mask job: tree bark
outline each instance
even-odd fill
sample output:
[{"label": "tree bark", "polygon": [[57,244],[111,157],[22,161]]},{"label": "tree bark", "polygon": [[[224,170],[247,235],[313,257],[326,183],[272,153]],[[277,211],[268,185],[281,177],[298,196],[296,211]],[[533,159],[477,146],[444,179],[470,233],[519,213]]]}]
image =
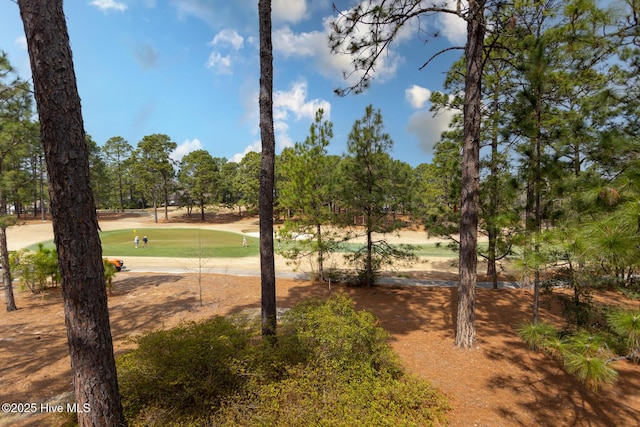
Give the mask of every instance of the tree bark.
[{"label": "tree bark", "polygon": [[[17,310],[17,306],[16,306],[13,292],[9,261],[9,254],[7,249],[6,228],[5,224],[0,224],[0,265],[2,268],[2,280],[4,287],[6,309],[8,312]],[[1,217],[0,221],[2,221]]]},{"label": "tree bark", "polygon": [[539,305],[540,283],[540,267],[539,262],[540,244],[541,222],[541,197],[542,185],[541,156],[542,134],[542,114],[540,101],[536,106],[536,117],[537,131],[535,145],[535,183],[534,187],[535,195],[535,215],[534,213],[535,228],[534,239],[535,237],[534,251],[536,256],[534,278],[534,288],[532,318],[532,323],[538,323],[539,319]]},{"label": "tree bark", "polygon": [[262,148],[260,179],[259,209],[260,223],[261,302],[262,324],[262,337],[274,337],[276,330],[276,287],[274,253],[273,224],[273,211],[275,166],[275,141],[273,119],[273,63],[271,9],[271,0],[259,0],[260,68],[260,91],[259,96],[260,124]]},{"label": "tree bark", "polygon": [[367,238],[366,248],[367,252],[366,254],[365,271],[365,283],[367,287],[373,287],[375,280],[374,281],[373,260],[373,256],[372,228],[373,227],[371,223],[370,216],[367,216],[367,230],[366,234]]},{"label": "tree bark", "polygon": [[470,0],[467,21],[467,44],[465,50],[466,63],[464,114],[464,137],[462,167],[459,271],[460,283],[458,290],[458,306],[455,345],[461,348],[472,348],[476,342],[475,315],[475,290],[477,279],[477,239],[479,200],[479,153],[481,122],[481,84],[483,60],[483,46],[485,29],[484,12],[484,0]]},{"label": "tree bark", "polygon": [[168,180],[166,177],[164,180],[164,197],[165,201],[164,210],[165,219],[167,222],[169,218],[168,215],[169,197],[168,184]]},{"label": "tree bark", "polygon": [[498,145],[498,137],[499,121],[496,113],[499,111],[499,99],[500,93],[495,91],[493,97],[492,105],[491,144],[490,177],[488,182],[490,199],[488,207],[487,233],[488,235],[487,268],[487,275],[492,278],[493,288],[498,289],[498,273],[496,264],[497,252],[497,243],[500,230],[497,224],[497,216],[500,194],[498,178],[499,171],[498,166],[498,158],[499,154]]},{"label": "tree bark", "polygon": [[[316,230],[318,245],[317,263],[318,275],[318,281],[325,281],[324,272],[324,251],[323,246],[324,244],[322,236],[322,226],[320,223],[316,223]],[[318,210],[316,210],[316,216],[318,219],[319,215]]]},{"label": "tree bark", "polygon": [[[2,282],[4,287],[5,297],[5,303],[7,312],[16,311],[17,309],[14,297],[10,267],[9,262],[9,254],[6,233],[6,229],[17,222],[12,216],[7,216],[6,207],[5,193],[0,185],[0,265],[2,268]],[[2,158],[0,158],[0,174],[3,170],[2,163]]]},{"label": "tree bark", "polygon": [[61,0],[18,0],[25,31],[30,59],[42,141],[44,149],[49,180],[50,205],[61,276],[63,302],[79,426],[116,426],[125,425],[118,387],[110,326],[101,246],[89,170],[88,153],[67,28]]}]

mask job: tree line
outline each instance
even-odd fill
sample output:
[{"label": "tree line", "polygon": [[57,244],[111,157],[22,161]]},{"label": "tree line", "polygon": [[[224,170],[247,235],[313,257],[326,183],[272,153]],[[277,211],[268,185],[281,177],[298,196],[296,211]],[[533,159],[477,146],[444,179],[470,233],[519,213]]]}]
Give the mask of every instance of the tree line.
[{"label": "tree line", "polygon": [[[405,24],[413,18],[438,13],[454,14],[466,20],[468,32],[464,55],[448,74],[445,91],[433,95],[434,108],[458,108],[464,112],[437,145],[433,163],[410,171],[418,197],[405,201],[399,185],[393,178],[400,175],[388,153],[390,139],[383,131],[381,115],[370,106],[354,125],[348,141],[349,154],[334,164],[335,175],[352,179],[315,183],[298,183],[284,172],[287,155],[293,168],[304,167],[307,148],[330,135],[330,124],[316,120],[308,141],[281,154],[275,176],[282,172],[281,186],[267,192],[272,153],[263,151],[258,170],[259,197],[297,197],[296,186],[318,185],[334,197],[276,206],[289,210],[286,219],[304,219],[313,226],[328,224],[322,215],[346,213],[361,220],[368,234],[363,275],[368,281],[374,267],[376,214],[380,211],[383,227],[402,209],[423,219],[429,232],[460,238],[460,280],[456,344],[469,349],[475,342],[474,312],[478,230],[488,236],[489,248],[484,254],[494,275],[501,256],[516,256],[525,278],[534,284],[533,320],[537,320],[538,296],[545,268],[552,266],[563,273],[562,280],[574,289],[576,301],[599,279],[631,287],[637,279],[640,206],[637,85],[639,44],[636,2],[628,0],[602,8],[594,0],[556,1],[519,0],[514,2],[473,0],[456,8],[426,7],[418,0],[363,3],[332,21],[330,43],[333,51],[355,54],[354,69],[363,79],[343,94],[364,89],[369,83],[377,60]],[[96,309],[87,317],[77,317],[84,325],[67,325],[74,373],[94,367],[82,364],[92,356],[72,344],[78,341],[77,334],[108,323],[100,259],[86,259],[86,254],[99,254],[95,213],[90,210],[104,200],[98,192],[112,187],[113,180],[103,187],[84,174],[99,172],[98,162],[89,155],[82,123],[75,85],[61,84],[75,81],[65,25],[54,31],[38,18],[53,16],[52,22],[65,23],[60,2],[19,1],[29,46],[48,180],[54,186],[69,184],[65,191],[50,190],[55,235],[61,246],[74,249],[59,255],[66,313],[92,300]],[[17,120],[27,110],[28,97],[3,100],[20,82],[2,87],[2,173],[1,206],[25,188],[37,208],[37,175],[43,176],[38,154],[14,156],[30,144],[18,142],[37,128],[28,119]],[[132,178],[146,184],[145,188],[127,187],[126,172],[117,187],[121,210],[126,200],[168,206],[175,170],[167,155],[175,146],[166,135],[149,135],[132,152]],[[117,395],[113,381],[95,380],[106,375],[96,372],[75,384],[79,403],[89,399],[86,389],[103,385],[102,395]],[[230,201],[250,208],[250,189],[234,187]],[[64,78],[53,79],[45,71],[55,61],[61,61]],[[204,207],[194,181],[182,192]],[[110,337],[95,335],[96,344],[112,354]],[[255,168],[242,169],[239,162],[235,178],[248,181]],[[5,214],[0,224],[0,244],[11,219]],[[5,186],[12,176],[17,183],[21,175],[30,186]],[[320,261],[327,239],[316,240]],[[69,100],[70,111],[55,105],[61,99]],[[90,265],[82,274],[72,267],[85,263]],[[71,238],[79,233],[89,238],[79,243]],[[2,77],[11,75],[10,67],[3,65]],[[117,406],[101,412],[119,415]],[[363,185],[349,194],[354,180]],[[76,163],[65,162],[70,154],[81,161]],[[95,278],[95,286],[87,286],[87,277]],[[270,2],[264,2],[262,12],[269,12]],[[264,111],[267,116],[269,104],[265,99]],[[370,31],[358,31],[364,23]]]},{"label": "tree line", "polygon": [[[478,228],[488,239],[488,249],[473,252],[488,260],[487,274],[497,283],[500,259],[518,254],[524,279],[540,289],[540,272],[548,265],[569,265],[575,287],[589,265],[584,258],[599,259],[602,272],[625,285],[632,281],[637,268],[634,200],[638,198],[637,85],[637,24],[624,8],[604,10],[592,2],[527,2],[494,9],[492,18],[498,28],[487,35],[484,58],[480,136],[478,142]],[[373,239],[373,233],[391,232],[402,224],[400,217],[423,223],[430,234],[451,236],[453,245],[462,248],[460,229],[463,196],[462,163],[464,120],[456,118],[436,146],[433,162],[412,167],[389,156],[393,142],[384,131],[381,112],[369,106],[348,137],[347,152],[342,156],[328,156],[327,148],[333,138],[332,125],[319,110],[307,139],[275,156],[274,216],[284,222],[282,238],[304,234],[313,237],[307,247],[300,243],[289,251],[291,257],[316,256],[318,277],[323,278],[323,255],[335,248],[337,237],[330,226],[358,225],[367,239],[366,250],[353,255],[361,261],[363,281],[372,285],[377,265],[408,255]],[[92,189],[97,208],[121,211],[152,206],[157,220],[157,209],[163,205],[166,218],[169,205],[185,206],[189,216],[197,208],[203,220],[206,208],[222,205],[256,213],[259,204],[261,155],[251,151],[238,164],[200,149],[188,154],[178,162],[171,158],[177,144],[166,134],[147,135],[134,147],[122,137],[112,137],[101,146],[87,136]],[[3,111],[0,204],[6,213],[42,215],[49,195],[42,189],[46,178],[28,85],[16,76],[3,53],[2,57]],[[433,113],[445,108],[463,111],[468,62],[464,55],[450,70],[445,81],[445,91],[432,94]],[[570,248],[562,248],[568,240],[575,241]]]}]

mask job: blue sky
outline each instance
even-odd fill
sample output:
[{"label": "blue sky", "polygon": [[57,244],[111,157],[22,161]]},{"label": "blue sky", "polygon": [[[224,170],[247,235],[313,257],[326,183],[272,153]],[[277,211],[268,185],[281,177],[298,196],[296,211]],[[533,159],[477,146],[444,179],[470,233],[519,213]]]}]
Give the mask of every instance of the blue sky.
[{"label": "blue sky", "polygon": [[[66,0],[65,7],[86,130],[100,146],[110,137],[123,136],[134,148],[145,135],[164,132],[177,144],[176,158],[196,149],[205,148],[214,156],[239,161],[248,150],[259,151],[258,102],[259,73],[257,0]],[[370,104],[381,110],[386,130],[394,142],[392,156],[414,166],[431,160],[433,145],[450,120],[450,113],[433,118],[428,102],[429,92],[441,89],[447,69],[463,52],[454,51],[441,55],[422,71],[418,69],[431,55],[447,47],[464,45],[466,27],[460,18],[446,14],[421,20],[420,29],[441,34],[425,43],[416,26],[405,30],[384,57],[371,88],[362,94],[339,97],[332,90],[346,85],[342,71],[349,69],[349,57],[330,54],[327,44],[327,22],[334,14],[329,0],[273,0],[274,90],[274,111],[277,151],[305,139],[317,109],[322,106],[334,125],[334,138],[329,148],[330,154],[343,154],[346,150],[346,140],[355,120],[362,117],[366,106]],[[22,78],[30,78],[29,62],[18,6],[11,0],[0,0],[0,48],[6,52]],[[338,7],[345,10],[355,5],[356,1],[335,1]]]}]

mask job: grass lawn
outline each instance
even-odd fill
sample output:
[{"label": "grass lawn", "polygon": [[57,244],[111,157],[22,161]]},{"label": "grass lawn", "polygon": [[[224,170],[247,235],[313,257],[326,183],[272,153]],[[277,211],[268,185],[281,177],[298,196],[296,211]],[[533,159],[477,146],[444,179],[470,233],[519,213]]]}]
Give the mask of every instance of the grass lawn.
[{"label": "grass lawn", "polygon": [[[259,256],[259,239],[254,237],[246,236],[247,247],[242,247],[243,234],[222,231],[187,228],[142,228],[137,230],[129,229],[101,232],[100,236],[102,243],[104,256],[140,256],[157,257],[210,258]],[[414,245],[414,254],[421,257],[456,257],[458,253],[448,248],[446,244],[429,243],[425,244]],[[340,252],[355,252],[364,246],[360,243],[345,243],[340,244]],[[148,247],[144,249],[142,239],[146,235],[149,239]],[[54,248],[53,241],[43,242],[45,248]],[[139,247],[135,249],[134,242],[135,235],[139,235]],[[38,243],[27,248],[34,251],[38,249]],[[479,247],[486,248],[486,242],[480,242]]]},{"label": "grass lawn", "polygon": [[[458,252],[448,248],[446,243],[439,244],[437,243],[430,243],[426,244],[415,244],[411,245],[414,249],[414,255],[421,257],[441,257],[454,258],[458,256]],[[356,252],[365,246],[359,243],[342,243],[340,246],[342,252]],[[486,242],[479,242],[478,247],[485,250],[488,245]]]},{"label": "grass lawn", "polygon": [[[235,257],[255,256],[259,255],[259,239],[246,235],[247,247],[243,247],[243,235],[230,232],[189,228],[141,228],[136,230],[130,229],[100,232],[104,256],[120,256],[173,257],[196,258]],[[149,239],[147,248],[144,248],[142,238],[146,235]],[[134,240],[135,235],[139,235],[139,247],[135,249]],[[53,241],[43,243],[45,247],[53,247]],[[29,247],[30,250],[37,250],[38,244]]]}]

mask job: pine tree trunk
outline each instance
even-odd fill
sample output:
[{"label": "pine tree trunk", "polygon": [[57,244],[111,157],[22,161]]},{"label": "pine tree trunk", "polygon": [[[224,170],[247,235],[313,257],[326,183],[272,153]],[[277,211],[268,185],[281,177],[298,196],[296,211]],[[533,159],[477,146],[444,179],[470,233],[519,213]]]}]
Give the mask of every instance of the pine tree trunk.
[{"label": "pine tree trunk", "polygon": [[4,224],[0,224],[0,265],[2,268],[2,281],[4,286],[6,310],[9,312],[17,310],[17,306],[16,306],[13,292],[9,261],[9,255],[6,236],[6,228]]},{"label": "pine tree trunk", "polygon": [[260,226],[261,303],[262,321],[262,337],[274,337],[276,330],[276,289],[273,234],[274,167],[275,163],[275,140],[273,122],[273,52],[272,47],[271,0],[259,0],[260,68],[260,91],[259,96],[260,124],[262,147],[259,206]]},{"label": "pine tree trunk", "polygon": [[372,256],[373,247],[372,238],[372,233],[371,231],[372,227],[370,219],[369,221],[370,216],[368,216],[367,225],[367,249],[365,271],[365,279],[367,287],[372,287],[374,284],[373,257]]},{"label": "pine tree trunk", "polygon": [[324,281],[324,255],[322,235],[322,228],[319,222],[316,226],[316,231],[318,242],[318,253],[317,257],[318,279],[320,281]]},{"label": "pine tree trunk", "polygon": [[[124,193],[123,186],[122,173],[118,173],[118,182],[119,196],[120,208],[120,212],[123,213],[125,212],[124,205]],[[120,160],[118,156],[118,169],[120,169]]]},{"label": "pine tree trunk", "polygon": [[491,277],[494,289],[498,289],[498,282],[496,261],[497,241],[497,229],[493,224],[488,227],[488,240],[487,263],[487,269],[486,274]]},{"label": "pine tree trunk", "polygon": [[536,158],[535,169],[535,184],[534,188],[535,194],[535,212],[534,216],[535,226],[535,242],[534,249],[536,256],[536,261],[534,279],[534,288],[533,305],[532,322],[536,324],[539,320],[539,304],[540,282],[540,267],[539,262],[541,223],[541,206],[542,176],[541,168],[542,122],[542,114],[540,104],[538,103],[536,112],[537,128],[535,154]]},{"label": "pine tree trunk", "polygon": [[493,97],[492,106],[491,141],[490,177],[488,182],[489,188],[489,197],[487,227],[488,240],[487,267],[486,273],[492,280],[494,289],[498,289],[498,275],[496,263],[497,251],[497,243],[500,230],[496,223],[499,200],[500,196],[499,192],[498,179],[499,170],[498,165],[499,158],[498,142],[499,134],[498,136],[499,122],[496,112],[499,111],[499,99],[500,93],[496,90]]},{"label": "pine tree trunk", "polygon": [[118,387],[110,326],[101,246],[94,201],[89,179],[88,152],[67,29],[61,0],[19,0],[19,5],[28,45],[36,100],[49,179],[50,201],[54,232],[62,281],[62,294],[77,409],[79,426],[114,426],[125,425]]},{"label": "pine tree trunk", "polygon": [[467,64],[465,82],[464,117],[464,137],[461,184],[460,252],[459,257],[459,266],[460,284],[458,290],[458,301],[455,345],[461,348],[472,348],[476,342],[475,313],[475,290],[477,279],[477,237],[479,202],[479,152],[481,117],[481,85],[483,54],[483,45],[485,29],[484,14],[484,0],[470,0],[467,21],[467,44],[465,50]]},{"label": "pine tree trunk", "polygon": [[[165,220],[169,219],[168,215],[169,197],[167,180],[165,178],[164,183],[164,199],[165,203],[164,210]],[[204,210],[204,205],[202,205],[202,209]]]},{"label": "pine tree trunk", "polygon": [[[152,199],[154,215],[154,223],[158,223],[157,194],[157,189],[155,185],[154,186],[152,190]],[[144,203],[143,205],[143,210],[144,208]]]}]

